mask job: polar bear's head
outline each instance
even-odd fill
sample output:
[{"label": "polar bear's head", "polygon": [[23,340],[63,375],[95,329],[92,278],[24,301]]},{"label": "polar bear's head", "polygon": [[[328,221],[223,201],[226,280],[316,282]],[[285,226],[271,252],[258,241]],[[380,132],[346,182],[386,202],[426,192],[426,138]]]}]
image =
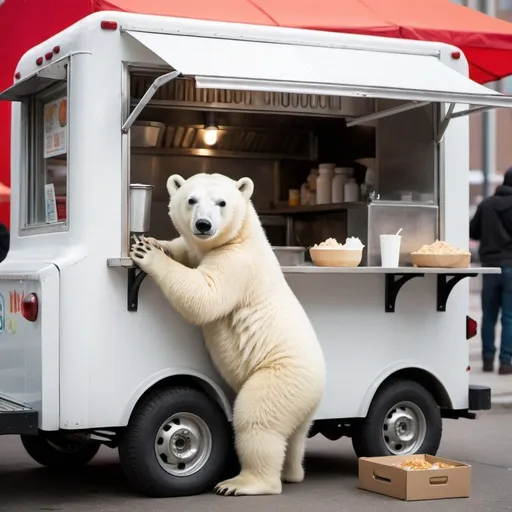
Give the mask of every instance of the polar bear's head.
[{"label": "polar bear's head", "polygon": [[172,175],[167,179],[167,187],[170,197],[169,212],[172,222],[180,234],[194,243],[211,246],[220,246],[233,239],[239,232],[244,222],[254,188],[254,184],[250,178],[242,178],[236,181],[220,174],[202,174],[197,174],[186,180],[178,174]]}]

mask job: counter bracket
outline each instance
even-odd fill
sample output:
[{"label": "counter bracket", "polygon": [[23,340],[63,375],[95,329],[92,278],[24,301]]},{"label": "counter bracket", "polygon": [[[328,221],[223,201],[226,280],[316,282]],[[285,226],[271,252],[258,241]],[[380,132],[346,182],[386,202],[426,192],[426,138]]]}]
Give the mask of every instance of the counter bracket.
[{"label": "counter bracket", "polygon": [[127,307],[129,312],[136,312],[138,309],[138,302],[139,290],[142,283],[147,275],[147,273],[137,267],[132,267],[127,269],[128,271]]},{"label": "counter bracket", "polygon": [[410,280],[417,277],[424,277],[424,273],[409,273],[405,274],[395,273],[390,273],[385,275],[385,311],[388,313],[394,313],[395,311],[396,299],[401,288]]},{"label": "counter bracket", "polygon": [[437,279],[437,312],[446,312],[446,307],[447,301],[452,290],[459,282],[465,278],[472,277],[476,277],[479,275],[476,273],[466,273],[462,274],[438,274]]}]

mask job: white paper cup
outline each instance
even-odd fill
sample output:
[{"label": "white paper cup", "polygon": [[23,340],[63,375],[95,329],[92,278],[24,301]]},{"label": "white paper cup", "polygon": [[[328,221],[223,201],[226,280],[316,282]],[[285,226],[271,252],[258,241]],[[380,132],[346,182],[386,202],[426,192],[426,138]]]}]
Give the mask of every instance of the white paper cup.
[{"label": "white paper cup", "polygon": [[381,261],[381,266],[387,268],[395,268],[399,266],[399,261],[401,241],[401,235],[380,235]]}]

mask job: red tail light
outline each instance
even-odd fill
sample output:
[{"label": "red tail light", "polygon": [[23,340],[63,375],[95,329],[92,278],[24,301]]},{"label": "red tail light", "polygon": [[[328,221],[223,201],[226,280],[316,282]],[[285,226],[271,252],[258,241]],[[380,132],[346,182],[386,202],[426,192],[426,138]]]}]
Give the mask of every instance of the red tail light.
[{"label": "red tail light", "polygon": [[106,30],[117,30],[118,25],[116,21],[102,20],[100,26],[101,24],[101,29]]},{"label": "red tail light", "polygon": [[21,309],[22,316],[27,320],[31,322],[36,322],[38,315],[38,299],[36,293],[31,293],[24,298],[22,302]]},{"label": "red tail light", "polygon": [[478,330],[478,326],[476,321],[468,316],[466,318],[466,335],[468,341],[470,339],[477,335]]}]

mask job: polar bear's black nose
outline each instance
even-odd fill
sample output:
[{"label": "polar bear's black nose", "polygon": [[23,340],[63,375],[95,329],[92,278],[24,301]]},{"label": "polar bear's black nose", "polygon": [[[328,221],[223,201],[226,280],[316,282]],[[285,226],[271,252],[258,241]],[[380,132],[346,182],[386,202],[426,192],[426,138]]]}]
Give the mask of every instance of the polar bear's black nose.
[{"label": "polar bear's black nose", "polygon": [[211,222],[205,219],[199,219],[198,221],[197,219],[195,226],[199,233],[203,234],[208,233],[211,229],[212,227]]}]

